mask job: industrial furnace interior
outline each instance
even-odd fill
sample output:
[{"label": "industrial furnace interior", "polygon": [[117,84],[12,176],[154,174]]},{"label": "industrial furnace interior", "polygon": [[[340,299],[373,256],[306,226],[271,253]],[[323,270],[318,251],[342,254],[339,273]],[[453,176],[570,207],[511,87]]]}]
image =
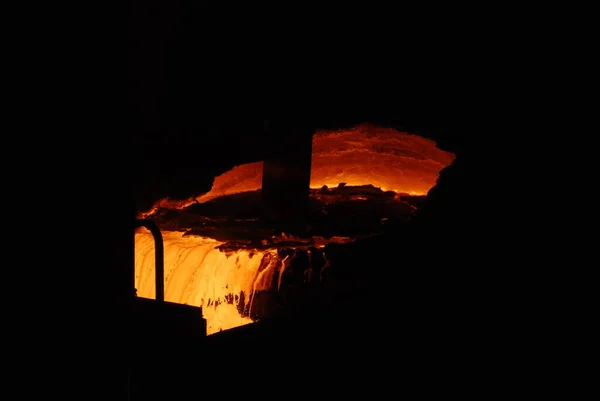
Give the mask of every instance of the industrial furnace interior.
[{"label": "industrial furnace interior", "polygon": [[[351,286],[344,278],[344,266],[340,257],[351,244],[383,234],[392,227],[396,229],[409,221],[436,182],[441,170],[453,163],[455,155],[437,148],[433,141],[418,135],[400,132],[393,128],[363,124],[347,129],[317,131],[313,137],[308,216],[305,234],[298,236],[267,227],[260,222],[261,204],[262,162],[239,165],[215,178],[211,191],[183,201],[166,198],[159,201],[149,210],[139,212],[138,217],[154,221],[162,231],[165,251],[165,300],[202,307],[209,335],[274,316],[295,305],[318,300],[323,296],[330,296]],[[154,298],[154,241],[147,229],[139,228],[135,235],[135,285],[139,297]]]}]

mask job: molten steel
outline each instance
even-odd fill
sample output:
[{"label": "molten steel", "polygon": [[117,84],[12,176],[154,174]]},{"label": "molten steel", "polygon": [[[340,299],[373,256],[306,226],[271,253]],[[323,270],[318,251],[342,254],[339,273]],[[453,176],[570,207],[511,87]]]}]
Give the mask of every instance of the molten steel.
[{"label": "molten steel", "polygon": [[[257,250],[243,249],[226,253],[218,248],[223,242],[200,236],[183,236],[183,232],[163,231],[165,250],[165,300],[202,307],[208,326],[209,334],[253,322],[249,311],[256,292],[269,290],[275,282],[280,282],[289,260],[278,256],[277,248]],[[314,188],[337,187],[340,182],[349,186],[372,185],[383,190],[412,195],[425,195],[435,184],[440,171],[454,160],[454,155],[436,148],[434,141],[418,136],[399,132],[391,128],[362,125],[349,130],[319,131],[314,135],[310,187]],[[194,203],[204,203],[221,197],[260,189],[262,181],[262,162],[241,165],[215,178],[211,190],[195,199],[184,201],[161,200],[148,212],[139,214],[141,218],[150,216],[160,209],[183,209]],[[154,298],[154,255],[152,237],[146,232],[140,229],[136,234],[136,245],[135,279],[139,297]]]}]

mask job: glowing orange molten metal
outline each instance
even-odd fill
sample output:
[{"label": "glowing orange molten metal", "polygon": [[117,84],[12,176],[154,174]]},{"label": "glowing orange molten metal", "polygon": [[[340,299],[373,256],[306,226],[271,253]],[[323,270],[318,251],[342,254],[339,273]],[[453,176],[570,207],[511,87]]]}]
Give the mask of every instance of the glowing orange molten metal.
[{"label": "glowing orange molten metal", "polygon": [[[237,308],[240,300],[234,300],[233,305],[225,302],[227,296],[243,292],[250,297],[255,291],[266,290],[271,282],[276,267],[281,275],[285,269],[287,261],[273,258],[266,268],[259,272],[259,266],[266,253],[275,253],[275,250],[255,251],[241,250],[229,256],[217,249],[222,243],[210,238],[198,237],[183,237],[184,232],[162,232],[165,246],[165,301],[203,307],[204,317],[207,321],[207,330],[208,334],[250,323],[251,319],[240,315]],[[140,229],[135,235],[135,280],[138,296],[155,299],[154,264],[154,241],[151,234],[145,229]]]},{"label": "glowing orange molten metal", "polygon": [[[313,149],[310,187],[319,188],[325,185],[334,187],[343,182],[350,186],[371,184],[383,190],[414,195],[425,195],[435,184],[440,171],[454,160],[454,155],[436,148],[434,141],[418,136],[399,132],[391,128],[362,125],[352,129],[335,131],[318,131],[313,138]],[[216,247],[223,244],[211,238],[195,237],[183,237],[181,232],[163,232],[165,248],[165,300],[203,307],[204,316],[207,320],[209,334],[249,323],[251,318],[241,316],[238,310],[239,301],[225,302],[226,297],[243,292],[250,298],[255,291],[266,290],[276,271],[280,274],[284,271],[286,262],[273,257],[267,268],[259,269],[261,261],[267,253],[276,254],[276,250],[251,251],[241,250],[227,255]],[[262,184],[262,162],[240,165],[216,178],[210,191],[194,200],[184,201],[172,201],[164,199],[156,203],[151,211],[139,215],[145,217],[159,207],[175,209],[181,209],[197,201],[201,203],[223,196],[260,189]],[[143,229],[136,233],[136,259],[135,266],[136,287],[140,297],[154,298],[154,252],[152,237]]]},{"label": "glowing orange molten metal", "polygon": [[[350,186],[371,184],[383,190],[414,195],[425,195],[435,184],[440,170],[450,164],[454,158],[453,154],[438,149],[433,141],[419,136],[399,132],[394,129],[367,125],[362,125],[349,130],[331,131],[318,131],[313,138],[313,145],[310,188],[319,188],[325,185],[334,187],[343,182]],[[205,202],[221,196],[260,189],[262,185],[262,162],[238,166],[216,178],[210,191],[196,199],[200,202]]]}]

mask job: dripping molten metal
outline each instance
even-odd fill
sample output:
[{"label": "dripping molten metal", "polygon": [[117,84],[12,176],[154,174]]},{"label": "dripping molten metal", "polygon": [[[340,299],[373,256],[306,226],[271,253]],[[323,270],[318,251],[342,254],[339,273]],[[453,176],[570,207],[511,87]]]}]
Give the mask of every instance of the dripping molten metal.
[{"label": "dripping molten metal", "polygon": [[[207,333],[211,334],[253,322],[252,304],[258,292],[278,289],[283,275],[290,262],[289,258],[280,256],[277,248],[263,249],[242,249],[226,252],[218,248],[226,242],[200,236],[184,236],[184,232],[162,230],[165,250],[165,301],[201,306],[207,323]],[[335,187],[342,182],[348,186],[371,185],[384,191],[392,191],[399,194],[424,195],[434,186],[441,170],[452,163],[455,155],[438,149],[433,141],[419,136],[402,133],[390,128],[362,125],[349,130],[319,131],[314,135],[310,188]],[[164,199],[156,203],[150,211],[140,214],[138,218],[149,218],[160,209],[182,210],[194,203],[204,203],[226,196],[260,189],[262,180],[262,161],[238,166],[216,178],[209,192],[186,201]],[[154,245],[152,237],[146,229],[137,229],[135,237],[135,281],[138,297],[155,298],[154,271]]]},{"label": "dripping molten metal", "polygon": [[[278,284],[285,269],[287,258],[278,259],[276,249],[261,251],[240,250],[230,256],[216,248],[224,243],[210,238],[200,237],[184,237],[184,232],[163,232],[163,239],[165,246],[165,301],[203,307],[204,317],[207,321],[207,334],[247,324],[252,322],[248,312],[252,307],[251,303],[256,292],[269,290],[275,273]],[[135,243],[136,249],[135,272],[135,280],[139,296],[147,298],[155,298],[154,265],[154,240],[148,230],[141,229],[136,234]],[[245,304],[244,295],[248,297],[249,303]]]}]

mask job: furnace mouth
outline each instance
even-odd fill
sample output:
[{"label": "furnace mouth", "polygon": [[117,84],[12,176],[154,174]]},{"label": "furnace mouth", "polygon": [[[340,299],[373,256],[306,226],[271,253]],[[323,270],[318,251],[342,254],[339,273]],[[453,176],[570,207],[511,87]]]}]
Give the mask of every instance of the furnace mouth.
[{"label": "furnace mouth", "polygon": [[[403,133],[389,127],[362,124],[349,129],[316,131],[312,139],[312,155],[310,171],[309,196],[306,226],[299,230],[306,237],[358,237],[380,232],[384,228],[408,220],[419,206],[427,193],[435,184],[441,170],[451,164],[455,156],[436,147],[434,142],[418,135]],[[280,230],[261,224],[269,210],[268,203],[260,204],[263,179],[263,162],[254,162],[236,166],[215,178],[210,190],[183,200],[161,199],[148,212],[138,214],[138,218],[150,218],[158,223],[162,229],[182,231],[189,235],[203,236],[243,244],[249,241],[257,248],[274,236],[285,234],[285,217]],[[304,224],[304,212],[301,219]]]},{"label": "furnace mouth", "polygon": [[[452,163],[454,155],[437,148],[431,140],[384,127],[362,125],[351,129],[316,132],[313,144],[308,200],[296,203],[306,207],[306,213],[300,213],[303,229],[298,232],[286,231],[286,220],[277,227],[262,214],[269,204],[262,201],[263,163],[257,162],[238,165],[216,177],[210,190],[183,200],[162,199],[137,217],[152,220],[163,233],[165,249],[165,300],[202,307],[209,334],[276,316],[284,311],[322,299],[329,300],[365,284],[364,266],[372,264],[374,255],[363,250],[389,232],[398,232],[409,225],[426,199],[429,189],[435,186],[441,170]],[[141,297],[152,297],[154,293],[154,250],[151,236],[147,233],[136,232],[136,286]]]}]

